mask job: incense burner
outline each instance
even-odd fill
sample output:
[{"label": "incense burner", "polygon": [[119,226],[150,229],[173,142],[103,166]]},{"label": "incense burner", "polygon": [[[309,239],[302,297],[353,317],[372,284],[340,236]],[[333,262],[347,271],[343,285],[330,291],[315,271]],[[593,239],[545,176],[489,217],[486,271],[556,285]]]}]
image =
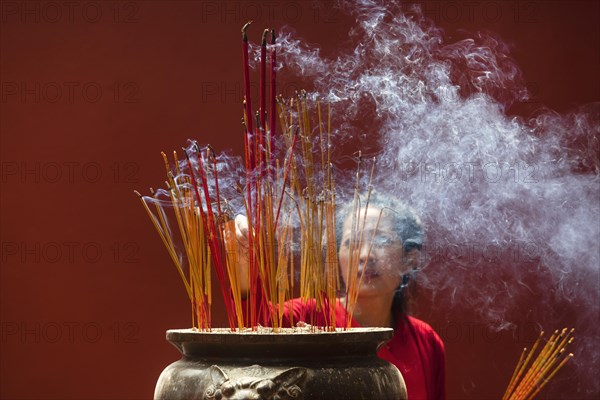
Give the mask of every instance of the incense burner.
[{"label": "incense burner", "polygon": [[392,337],[393,330],[386,328],[355,328],[333,332],[313,331],[301,328],[283,328],[276,334],[269,328],[232,332],[227,329],[214,329],[210,332],[200,332],[189,329],[167,331],[166,338],[182,353],[182,358],[168,366],[161,374],[157,383],[154,396],[155,400],[231,400],[338,399],[406,399],[406,390],[402,376],[395,366],[377,357],[377,349]]}]

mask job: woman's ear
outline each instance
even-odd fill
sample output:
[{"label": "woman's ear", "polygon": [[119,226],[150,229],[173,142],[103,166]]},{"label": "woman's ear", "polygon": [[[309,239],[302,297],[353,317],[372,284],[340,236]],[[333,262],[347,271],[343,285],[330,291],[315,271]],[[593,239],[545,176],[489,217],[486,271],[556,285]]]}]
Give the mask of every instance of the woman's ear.
[{"label": "woman's ear", "polygon": [[420,250],[416,249],[417,248],[412,248],[407,253],[406,251],[404,255],[405,263],[406,267],[409,267],[406,269],[415,269],[417,268],[419,264]]}]

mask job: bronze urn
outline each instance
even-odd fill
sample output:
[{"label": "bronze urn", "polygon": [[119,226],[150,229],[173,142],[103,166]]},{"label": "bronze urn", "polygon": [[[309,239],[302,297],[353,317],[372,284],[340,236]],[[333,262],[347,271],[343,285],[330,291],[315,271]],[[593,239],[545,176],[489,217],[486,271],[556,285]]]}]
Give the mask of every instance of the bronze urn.
[{"label": "bronze urn", "polygon": [[393,330],[388,328],[354,328],[329,332],[298,328],[284,328],[275,334],[271,328],[259,328],[254,330],[232,332],[228,329],[214,329],[210,332],[200,332],[192,329],[172,330],[167,331],[166,338],[182,353],[182,358],[168,366],[161,374],[157,383],[154,396],[155,400],[271,400],[300,399],[312,400],[349,399],[407,399],[403,377],[395,366],[377,357],[377,349],[392,337]]}]

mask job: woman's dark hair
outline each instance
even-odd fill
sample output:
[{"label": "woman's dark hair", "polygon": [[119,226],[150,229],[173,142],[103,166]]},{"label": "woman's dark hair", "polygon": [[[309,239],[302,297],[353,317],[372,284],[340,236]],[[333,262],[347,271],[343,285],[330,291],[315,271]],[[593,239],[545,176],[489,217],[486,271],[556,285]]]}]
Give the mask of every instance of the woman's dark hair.
[{"label": "woman's dark hair", "polygon": [[[343,230],[343,225],[349,214],[354,210],[366,207],[380,209],[384,212],[386,216],[392,219],[393,229],[401,240],[403,248],[404,256],[413,250],[421,250],[423,244],[424,230],[421,221],[414,211],[399,200],[393,196],[374,191],[373,190],[367,200],[367,195],[362,195],[358,204],[354,201],[350,201],[338,209],[336,217],[336,233],[338,250],[340,246]],[[411,278],[416,273],[416,264],[411,271],[403,274],[401,283],[395,293],[392,305],[392,310],[394,314],[398,313],[403,314],[407,314],[407,300],[406,291]]]}]

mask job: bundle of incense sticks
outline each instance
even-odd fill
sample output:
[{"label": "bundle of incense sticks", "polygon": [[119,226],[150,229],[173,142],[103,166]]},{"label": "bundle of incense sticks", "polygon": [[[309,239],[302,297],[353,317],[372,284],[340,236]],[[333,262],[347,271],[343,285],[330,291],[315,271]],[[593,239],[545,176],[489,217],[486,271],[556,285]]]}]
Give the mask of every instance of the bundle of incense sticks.
[{"label": "bundle of incense sticks", "polygon": [[[225,302],[230,326],[243,326],[241,308],[241,299],[237,296],[240,278],[234,269],[237,260],[233,258],[237,253],[235,240],[226,242],[225,237],[235,237],[234,223],[222,207],[222,200],[219,195],[216,156],[208,146],[205,153],[199,147],[194,146],[196,150],[191,154],[184,148],[186,161],[179,162],[177,153],[173,152],[174,163],[171,167],[166,154],[162,153],[167,171],[167,191],[171,203],[159,200],[158,196],[146,197],[136,192],[170,255],[182,279],[192,306],[192,325],[201,330],[210,330],[212,294],[211,269],[215,270]],[[171,229],[165,208],[172,210],[180,232],[179,241]],[[188,268],[186,272],[183,260],[179,258],[178,243],[183,247]],[[210,193],[208,181],[214,179],[214,194]]]},{"label": "bundle of incense sticks", "polygon": [[514,371],[510,382],[502,400],[510,400],[533,399],[540,391],[568,361],[573,357],[572,353],[566,354],[565,350],[567,345],[571,343],[574,339],[572,336],[574,329],[569,331],[565,328],[560,332],[556,330],[534,359],[532,356],[543,338],[544,331],[542,331],[530,351],[524,349]]},{"label": "bundle of incense sticks", "polygon": [[364,238],[364,229],[371,193],[371,185],[375,168],[375,158],[372,164],[365,204],[363,205],[359,196],[360,190],[360,177],[362,157],[359,151],[357,166],[355,186],[351,212],[351,221],[350,236],[348,244],[348,275],[346,278],[346,317],[345,326],[350,327],[352,322],[352,318],[358,298],[359,290],[366,270],[364,267],[359,275],[360,257],[360,253],[364,243],[369,246],[364,264],[367,265],[375,239],[376,232],[383,214],[383,209],[380,210],[375,229],[370,238]]},{"label": "bundle of incense sticks", "polygon": [[[243,64],[245,92],[243,121],[245,173],[237,179],[246,186],[239,185],[236,192],[248,222],[247,249],[238,248],[233,214],[229,207],[234,201],[219,190],[219,163],[223,163],[209,146],[202,148],[196,143],[184,150],[185,159],[181,161],[175,151],[172,162],[162,153],[167,173],[167,189],[160,192],[168,201],[159,199],[158,192],[151,191],[153,196],[143,196],[136,192],[172,259],[183,282],[192,306],[192,324],[200,330],[211,331],[212,271],[216,274],[231,329],[255,328],[266,321],[278,332],[286,311],[284,302],[294,295],[295,265],[291,250],[295,235],[299,235],[300,251],[300,298],[316,302],[315,312],[325,316],[325,326],[312,325],[316,328],[331,330],[342,324],[335,321],[335,310],[340,283],[337,260],[336,221],[335,216],[336,200],[331,158],[331,121],[329,104],[325,117],[320,100],[309,101],[304,91],[288,101],[275,97],[276,51],[274,30],[265,30],[262,37],[260,57],[260,106],[253,122],[250,92],[249,47],[247,33],[250,23],[242,28]],[[349,316],[345,324],[349,328],[359,282],[356,278],[347,284],[347,309]],[[267,125],[266,92],[267,40],[270,35],[270,117]],[[248,276],[242,276],[238,263],[242,252],[248,260]],[[169,223],[169,209],[179,230],[172,230]],[[278,118],[282,133],[275,138],[275,122]],[[249,282],[249,293],[242,293],[241,281]],[[359,204],[358,183],[354,201]],[[299,234],[291,227],[299,224]],[[362,240],[362,233],[353,236]]]},{"label": "bundle of incense sticks", "polygon": [[[293,147],[294,141],[299,136],[300,142],[299,156],[292,160],[290,175],[290,193],[294,194],[294,201],[300,225],[300,297],[306,301],[315,300],[314,312],[324,316],[326,328],[335,330],[336,318],[337,295],[340,285],[337,258],[335,204],[336,206],[335,186],[331,163],[331,126],[330,109],[328,105],[326,128],[320,101],[316,100],[317,129],[313,129],[310,116],[311,112],[306,95],[304,91],[288,103],[280,99],[279,104],[282,130],[287,142]],[[314,324],[315,315],[309,321]]]}]

